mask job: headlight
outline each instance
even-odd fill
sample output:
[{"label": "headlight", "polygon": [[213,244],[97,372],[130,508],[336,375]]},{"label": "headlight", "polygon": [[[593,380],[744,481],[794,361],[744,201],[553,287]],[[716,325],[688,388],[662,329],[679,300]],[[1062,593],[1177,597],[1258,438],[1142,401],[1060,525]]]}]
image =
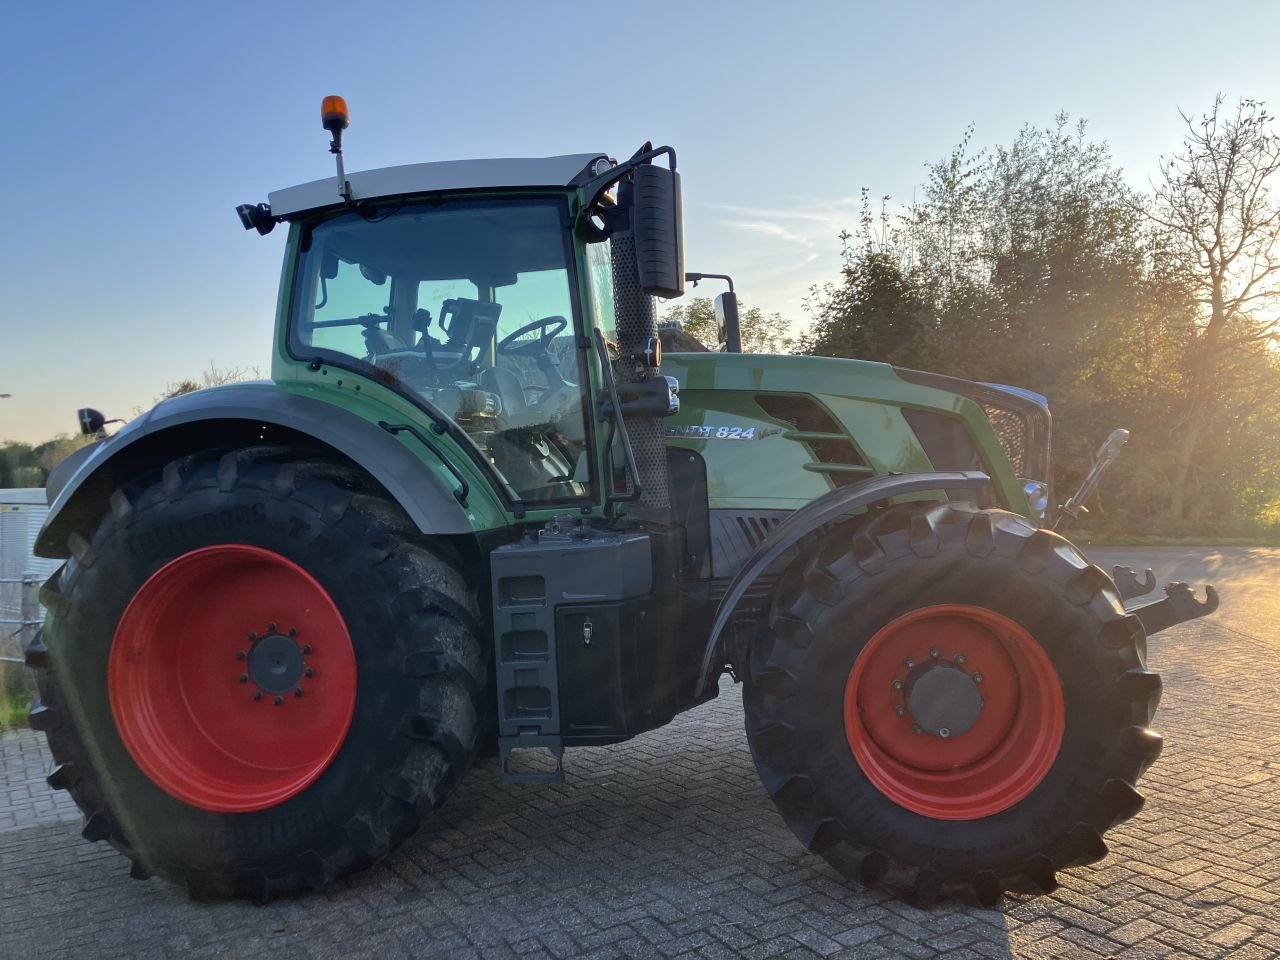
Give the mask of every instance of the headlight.
[{"label": "headlight", "polygon": [[1023,490],[1026,495],[1032,510],[1042,518],[1047,510],[1049,503],[1048,487],[1046,483],[1040,481],[1031,480],[1024,481]]},{"label": "headlight", "polygon": [[678,379],[669,375],[664,378],[666,381],[668,389],[668,411],[667,415],[673,415],[679,412],[680,408],[679,392],[680,386]]}]

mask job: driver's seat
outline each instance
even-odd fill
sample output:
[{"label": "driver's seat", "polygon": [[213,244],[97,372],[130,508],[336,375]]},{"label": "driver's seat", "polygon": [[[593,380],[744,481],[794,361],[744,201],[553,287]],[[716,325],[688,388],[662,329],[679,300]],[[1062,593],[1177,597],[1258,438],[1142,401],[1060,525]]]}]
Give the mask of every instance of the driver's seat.
[{"label": "driver's seat", "polygon": [[481,388],[497,395],[501,398],[504,418],[509,421],[529,411],[529,407],[522,380],[511,370],[504,367],[484,367],[478,373],[478,383]]}]

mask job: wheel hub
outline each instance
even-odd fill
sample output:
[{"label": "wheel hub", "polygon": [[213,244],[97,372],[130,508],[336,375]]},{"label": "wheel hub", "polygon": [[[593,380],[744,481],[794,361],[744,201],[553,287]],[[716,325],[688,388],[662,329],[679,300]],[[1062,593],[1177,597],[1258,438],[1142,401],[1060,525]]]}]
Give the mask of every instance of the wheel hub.
[{"label": "wheel hub", "polygon": [[978,720],[984,705],[978,686],[967,672],[955,662],[934,660],[920,664],[913,669],[905,684],[907,706],[911,717],[923,732],[945,739],[961,735],[969,731]]},{"label": "wheel hub", "polygon": [[1065,725],[1064,696],[1054,664],[1034,636],[1014,620],[990,608],[959,604],[941,604],[912,610],[893,619],[868,639],[851,667],[844,698],[845,734],[854,757],[870,781],[884,794],[904,808],[935,819],[970,820],[992,815],[1017,803],[1038,784],[1054,763]]},{"label": "wheel hub", "polygon": [[272,694],[281,694],[300,689],[298,685],[304,674],[306,667],[302,649],[288,635],[272,633],[258,639],[248,653],[248,671],[250,679],[264,692]]},{"label": "wheel hub", "polygon": [[217,544],[195,549],[166,563],[139,587],[117,625],[108,660],[108,688],[112,717],[124,745],[140,769],[162,790],[193,807],[220,813],[243,813],[269,808],[300,794],[319,778],[342,747],[354,714],[358,673],[354,647],[341,612],[325,587],[295,561],[263,548],[245,544]]}]

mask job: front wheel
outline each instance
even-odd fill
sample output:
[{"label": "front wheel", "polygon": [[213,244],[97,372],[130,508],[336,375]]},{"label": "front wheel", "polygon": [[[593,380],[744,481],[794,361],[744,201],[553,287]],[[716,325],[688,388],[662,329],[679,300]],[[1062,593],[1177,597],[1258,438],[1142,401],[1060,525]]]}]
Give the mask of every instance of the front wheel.
[{"label": "front wheel", "polygon": [[359,471],[287,450],[239,450],[175,461],[159,476],[116,492],[111,511],[91,536],[72,535],[72,558],[42,593],[50,615],[28,658],[37,669],[40,696],[30,718],[48,737],[57,765],[49,783],[69,790],[86,815],[85,837],[108,840],[134,861],[134,875],[158,874],[186,885],[193,894],[265,897],[324,885],[379,858],[408,836],[464,773],[484,732],[488,667],[474,597],[454,558],[420,540],[404,514]]},{"label": "front wheel", "polygon": [[1145,669],[1145,637],[1136,618],[1126,615],[1111,580],[1064,539],[1011,513],[941,504],[913,504],[840,525],[783,574],[769,618],[750,650],[745,696],[748,735],[759,773],[787,823],[801,839],[852,880],[883,883],[922,904],[947,896],[994,904],[1006,889],[1047,893],[1056,887],[1056,870],[1104,857],[1103,832],[1141,809],[1137,780],[1158,755],[1162,741],[1148,726],[1160,696],[1159,677]]}]

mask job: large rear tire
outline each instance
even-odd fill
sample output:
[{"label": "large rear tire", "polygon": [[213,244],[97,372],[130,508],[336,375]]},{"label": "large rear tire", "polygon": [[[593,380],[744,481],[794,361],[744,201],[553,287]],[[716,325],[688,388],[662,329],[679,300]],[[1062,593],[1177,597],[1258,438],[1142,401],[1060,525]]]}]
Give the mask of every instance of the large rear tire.
[{"label": "large rear tire", "polygon": [[913,504],[840,525],[791,566],[778,585],[769,619],[750,649],[744,693],[748,736],[760,776],[786,821],[799,838],[850,879],[883,884],[924,906],[944,896],[995,904],[1005,890],[1051,892],[1057,870],[1105,857],[1104,832],[1142,808],[1136,781],[1160,753],[1161,738],[1149,728],[1160,694],[1159,676],[1145,669],[1145,636],[1137,619],[1126,615],[1112,581],[1063,538],[1008,512],[940,504]]},{"label": "large rear tire", "polygon": [[41,594],[49,613],[42,633],[27,652],[40,689],[30,722],[47,735],[57,765],[48,782],[69,790],[86,817],[84,836],[109,842],[132,859],[134,876],[160,875],[186,885],[191,895],[267,897],[325,885],[386,855],[415,829],[465,772],[487,727],[489,665],[472,588],[448,550],[422,541],[402,511],[357,470],[276,448],[191,457],[169,464],[161,474],[115,492],[109,513],[91,536],[71,536],[72,557]]}]

